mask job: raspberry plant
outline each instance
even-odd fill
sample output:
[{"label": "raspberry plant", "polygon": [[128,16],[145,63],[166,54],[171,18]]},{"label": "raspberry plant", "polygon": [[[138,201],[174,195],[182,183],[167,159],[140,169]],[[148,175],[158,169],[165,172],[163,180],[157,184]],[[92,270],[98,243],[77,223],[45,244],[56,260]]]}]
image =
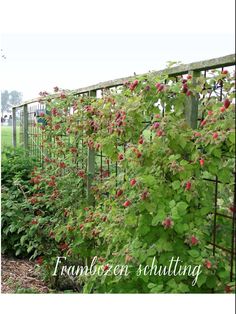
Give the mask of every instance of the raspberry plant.
[{"label": "raspberry plant", "polygon": [[[234,192],[234,152],[235,146],[234,119],[235,110],[234,91],[234,76],[227,71],[213,70],[210,77],[194,78],[190,75],[184,77],[172,78],[165,75],[158,77],[151,73],[132,82],[126,82],[123,86],[112,91],[104,91],[102,98],[61,93],[55,98],[48,96],[46,103],[47,113],[41,113],[45,123],[41,124],[42,147],[44,155],[43,167],[35,170],[32,174],[31,180],[33,192],[28,199],[29,204],[35,213],[33,224],[44,236],[40,248],[34,251],[33,257],[42,256],[40,264],[50,278],[55,264],[55,257],[63,255],[84,265],[89,263],[96,255],[100,264],[106,267],[110,265],[127,264],[131,272],[128,277],[116,276],[100,277],[93,276],[79,279],[84,292],[136,293],[175,292],[193,293],[217,291],[232,291],[233,282],[229,280],[230,256],[217,248],[213,255],[212,249],[213,215],[215,205],[221,214],[235,217]],[[191,285],[192,279],[187,276],[177,277],[136,276],[135,269],[140,265],[151,265],[154,255],[161,265],[166,265],[172,256],[179,256],[185,264],[202,265],[202,272],[195,287]],[[217,223],[217,242],[224,247],[230,247],[232,239],[231,232],[231,224],[220,217]],[[196,129],[190,128],[185,119],[185,112],[193,98],[198,100],[199,121]],[[87,165],[87,150],[98,155],[95,159],[95,172],[90,174]],[[217,177],[219,184],[216,204],[214,181]],[[87,198],[86,189],[87,185],[91,197]],[[217,94],[221,87],[221,95]]]}]

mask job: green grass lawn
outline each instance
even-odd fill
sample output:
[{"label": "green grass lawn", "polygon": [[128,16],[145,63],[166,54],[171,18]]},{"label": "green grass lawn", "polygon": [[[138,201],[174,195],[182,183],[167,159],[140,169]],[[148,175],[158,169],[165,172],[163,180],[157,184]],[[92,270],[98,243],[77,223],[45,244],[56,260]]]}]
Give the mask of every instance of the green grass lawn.
[{"label": "green grass lawn", "polygon": [[1,147],[3,150],[4,146],[11,146],[12,144],[12,127],[10,126],[1,126]]},{"label": "green grass lawn", "polygon": [[[12,146],[12,126],[1,126],[1,151],[4,147],[8,146]],[[20,128],[18,125],[16,128],[17,139],[17,143],[19,143],[19,134]]]}]

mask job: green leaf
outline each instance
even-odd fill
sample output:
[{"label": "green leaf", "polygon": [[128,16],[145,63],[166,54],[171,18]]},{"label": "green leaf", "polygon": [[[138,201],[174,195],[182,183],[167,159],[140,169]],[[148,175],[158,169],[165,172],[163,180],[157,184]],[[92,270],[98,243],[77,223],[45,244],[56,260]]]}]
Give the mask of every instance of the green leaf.
[{"label": "green leaf", "polygon": [[177,203],[176,208],[180,216],[184,216],[187,212],[186,210],[188,206],[189,205],[185,202],[181,201],[182,202]]},{"label": "green leaf", "polygon": [[219,273],[218,271],[218,276],[223,279],[229,278],[228,277],[229,274],[228,271],[220,271]]},{"label": "green leaf", "polygon": [[154,226],[155,226],[159,223],[163,221],[166,216],[166,213],[162,210],[158,210],[158,212],[156,216],[154,217],[153,218],[151,223],[153,227]]},{"label": "green leaf", "polygon": [[137,216],[134,215],[134,214],[130,214],[126,216],[125,219],[125,224],[129,226],[135,225],[137,222]]},{"label": "green leaf", "polygon": [[20,244],[23,246],[24,243],[27,238],[27,235],[23,235],[20,239]]},{"label": "green leaf", "polygon": [[148,257],[146,260],[146,266],[147,264],[150,268],[152,265],[153,261],[153,257]]},{"label": "green leaf", "polygon": [[207,279],[206,284],[208,288],[212,288],[211,289],[216,287],[216,277],[214,275],[207,277]]},{"label": "green leaf", "polygon": [[205,274],[201,273],[198,278],[197,282],[197,286],[200,288],[206,281],[207,280],[207,276]]},{"label": "green leaf", "polygon": [[176,207],[171,210],[172,216],[174,220],[179,220],[181,218]]},{"label": "green leaf", "polygon": [[235,132],[231,132],[229,136],[229,139],[231,143],[235,144]]},{"label": "green leaf", "polygon": [[193,250],[189,250],[188,253],[191,257],[196,258],[200,256],[200,252],[197,250],[191,249]]},{"label": "green leaf", "polygon": [[91,293],[93,286],[93,282],[89,281],[91,282],[86,283],[83,289],[83,293]]},{"label": "green leaf", "polygon": [[142,250],[141,250],[138,255],[138,259],[140,264],[144,262],[147,258],[146,252],[145,252]]},{"label": "green leaf", "polygon": [[16,231],[17,227],[17,226],[12,224],[10,227],[9,231],[12,233]]},{"label": "green leaf", "polygon": [[154,176],[150,175],[145,175],[141,177],[142,180],[144,184],[145,184],[150,187],[154,186],[156,182],[156,180]]},{"label": "green leaf", "polygon": [[30,253],[34,248],[34,246],[30,246],[27,248],[27,252]]},{"label": "green leaf", "polygon": [[169,203],[170,208],[173,208],[174,207],[176,203],[175,200],[171,200]]},{"label": "green leaf", "polygon": [[21,251],[21,248],[17,249],[17,251],[15,253],[16,256],[20,255]]},{"label": "green leaf", "polygon": [[231,169],[227,168],[221,168],[223,169],[219,169],[218,172],[218,176],[219,180],[225,182],[223,183],[227,183],[229,180],[231,173]]},{"label": "green leaf", "polygon": [[138,230],[140,233],[140,235],[145,235],[150,231],[150,227],[146,225],[141,225]]},{"label": "green leaf", "polygon": [[181,185],[180,181],[174,181],[172,184],[172,186],[174,190],[178,190],[179,189]]},{"label": "green leaf", "polygon": [[158,239],[156,243],[156,247],[158,252],[167,251],[171,251],[173,247],[172,246],[172,245],[168,240],[164,238],[159,238],[161,239]]},{"label": "green leaf", "polygon": [[186,293],[190,291],[189,287],[187,287],[189,286],[183,283],[179,283],[178,286],[178,292]]},{"label": "green leaf", "polygon": [[176,205],[178,209],[183,210],[187,209],[188,205],[186,202],[180,201],[182,202],[177,203],[177,205]]},{"label": "green leaf", "polygon": [[170,161],[174,161],[180,158],[182,156],[179,154],[175,155],[168,156],[170,157],[168,158]]},{"label": "green leaf", "polygon": [[58,242],[61,240],[62,236],[62,235],[63,234],[59,233],[55,235],[55,239],[57,243]]},{"label": "green leaf", "polygon": [[184,160],[181,160],[180,163],[181,166],[185,166],[188,165],[188,161]]},{"label": "green leaf", "polygon": [[156,253],[156,249],[154,248],[149,248],[147,251],[147,256],[154,256]]},{"label": "green leaf", "polygon": [[157,285],[150,290],[151,293],[158,293],[163,291],[163,286],[164,285],[161,284]]},{"label": "green leaf", "polygon": [[9,217],[10,217],[15,213],[13,211],[9,212],[11,211],[5,213],[5,215]]},{"label": "green leaf", "polygon": [[173,277],[172,279],[167,282],[167,285],[173,289],[176,289],[177,288],[177,284],[175,280],[174,279]]},{"label": "green leaf", "polygon": [[175,223],[174,225],[174,229],[178,234],[182,234],[188,230],[189,228],[187,224],[179,223]]},{"label": "green leaf", "polygon": [[184,150],[185,146],[186,148],[187,142],[185,138],[181,136],[180,138],[179,136],[178,143]]},{"label": "green leaf", "polygon": [[221,157],[221,150],[217,148],[214,148],[212,152],[213,156],[215,156],[219,158]]}]

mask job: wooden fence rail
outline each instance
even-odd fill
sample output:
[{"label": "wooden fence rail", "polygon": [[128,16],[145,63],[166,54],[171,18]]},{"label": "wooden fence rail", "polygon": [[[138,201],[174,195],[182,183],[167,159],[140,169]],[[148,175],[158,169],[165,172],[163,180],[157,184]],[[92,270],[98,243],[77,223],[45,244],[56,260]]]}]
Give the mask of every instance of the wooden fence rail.
[{"label": "wooden fence rail", "polygon": [[[226,56],[192,63],[188,64],[183,64],[178,66],[157,71],[151,72],[157,76],[159,75],[166,74],[170,76],[180,75],[185,74],[191,71],[201,71],[219,68],[229,66],[235,65],[235,54],[231,54]],[[132,80],[136,76],[131,76],[108,81],[103,82],[93,85],[73,90],[71,93],[75,95],[83,94],[91,91],[98,90],[115,87],[122,85],[126,81]],[[39,97],[24,102],[18,105],[13,107],[14,108],[22,107],[22,106],[36,102],[40,100],[46,100],[46,98]],[[58,97],[58,93],[50,95],[51,99],[52,98]],[[148,73],[142,74],[144,75]]]},{"label": "wooden fence rail", "polygon": [[[182,64],[178,66],[157,71],[151,72],[157,76],[165,74],[169,76],[175,76],[189,73],[195,76],[199,75],[199,71],[205,71],[218,68],[222,68],[227,66],[231,66],[235,65],[235,54],[231,54],[226,56],[192,63],[188,64]],[[91,95],[96,95],[96,91],[123,85],[125,81],[128,81],[134,79],[134,76],[125,77],[117,79],[103,82],[93,85],[77,89],[70,91],[70,93],[74,95],[78,95],[88,93]],[[39,97],[24,102],[20,104],[13,107],[13,125],[12,138],[13,146],[16,146],[16,124],[14,120],[16,120],[16,112],[17,108],[23,108],[24,116],[28,111],[28,105],[42,101],[46,100],[48,97]],[[186,113],[186,119],[188,123],[192,128],[196,128],[197,118],[197,101],[191,96],[190,102],[187,107],[188,109]],[[28,122],[24,119],[24,133],[23,137],[24,145],[26,148],[28,144],[28,138],[27,134]],[[57,93],[50,95],[51,99],[58,97],[59,93]]]}]

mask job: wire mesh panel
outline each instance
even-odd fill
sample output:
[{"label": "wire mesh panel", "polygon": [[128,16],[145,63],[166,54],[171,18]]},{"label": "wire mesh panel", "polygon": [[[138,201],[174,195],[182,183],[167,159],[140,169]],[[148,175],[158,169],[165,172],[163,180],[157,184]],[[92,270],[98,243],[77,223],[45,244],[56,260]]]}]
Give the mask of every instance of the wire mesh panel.
[{"label": "wire mesh panel", "polygon": [[[235,218],[235,185],[234,156],[225,151],[221,158],[227,158],[227,171],[221,168],[219,176],[221,180],[216,176],[207,177],[203,171],[202,180],[209,182],[208,191],[212,191],[210,195],[212,206],[212,213],[205,217],[208,221],[206,233],[206,238],[208,238],[209,248],[214,256],[218,255],[220,249],[222,251],[221,256],[223,256],[223,263],[227,263],[229,268],[229,280],[233,281],[235,277]],[[213,75],[217,71],[224,72],[225,68],[199,72],[196,80],[202,80],[202,93],[199,93],[199,103],[203,104],[198,109],[198,114],[195,115],[196,120],[195,124],[200,130],[205,117],[210,114],[211,106],[209,100],[214,100],[220,102],[224,99],[226,92],[223,88],[229,89],[226,80],[225,87],[223,81],[216,81],[212,79]],[[126,148],[133,142],[129,142],[123,146],[117,146],[118,159],[121,161],[113,163],[102,150],[96,154],[96,169],[95,184],[100,181],[108,181],[115,177],[117,184],[117,188],[125,178],[125,173],[122,179],[119,174],[119,164],[124,158]],[[146,121],[143,121],[143,130],[140,130],[141,136],[140,141],[151,141],[155,132],[155,125],[158,129],[159,123],[155,116],[151,115]],[[185,79],[189,74],[176,77],[176,81],[184,83]],[[162,117],[165,117],[165,104],[156,104],[162,108]],[[199,151],[204,155],[204,153],[199,146]],[[105,191],[105,195],[109,196],[109,192]],[[233,69],[228,67],[227,72]],[[169,84],[166,79],[165,84]]]},{"label": "wire mesh panel", "polygon": [[41,161],[43,157],[43,146],[42,148],[43,140],[43,135],[42,130],[45,126],[46,122],[44,118],[46,111],[45,104],[39,102],[28,105],[28,150],[31,156],[32,156]]},{"label": "wire mesh panel", "polygon": [[[65,111],[57,108],[56,98],[50,102],[49,109],[41,102],[30,103],[27,107],[27,133],[26,130],[26,118],[23,108],[19,109],[19,135],[19,142],[23,142],[27,147],[29,154],[44,162],[48,159],[55,159],[62,163],[66,160],[71,166],[60,171],[74,171],[83,178],[87,176],[87,185],[84,181],[84,189],[82,197],[84,197],[86,188],[88,196],[92,194],[99,197],[94,201],[99,201],[100,194],[96,192],[100,183],[106,182],[105,189],[101,191],[102,197],[110,198],[110,182],[114,182],[117,189],[127,180],[127,173],[122,164],[128,150],[138,159],[142,156],[138,145],[145,141],[151,143],[158,131],[161,137],[163,130],[159,129],[159,120],[166,116],[166,112],[175,112],[179,109],[175,105],[175,90],[170,87],[176,82],[185,94],[189,91],[185,82],[188,78],[193,86],[199,85],[199,91],[197,95],[188,95],[187,105],[183,108],[188,125],[195,129],[201,130],[204,121],[211,111],[212,102],[221,102],[224,98],[228,89],[227,81],[212,79],[215,71],[224,71],[225,67],[214,69],[218,67],[213,65],[214,70],[199,68],[184,68],[176,72],[172,71],[157,87],[160,91],[166,86],[173,92],[167,95],[173,102],[173,106],[170,101],[167,106],[164,98],[157,101],[154,106],[160,109],[159,115],[152,112],[143,112],[139,137],[134,137],[132,132],[125,134],[125,112],[118,111],[114,117],[112,109],[116,104],[112,102],[112,93],[119,93],[119,84],[111,85],[112,91],[107,87],[103,90],[97,89],[79,93],[76,101],[80,101],[81,95],[98,97],[99,92],[102,96],[101,106],[111,102],[111,116],[107,118],[107,129],[115,130],[118,135],[113,143],[104,141],[104,147],[100,147],[98,143],[93,143],[93,133],[99,125],[101,117],[94,115],[89,116],[89,108],[83,105],[80,113],[70,104],[65,104]],[[235,208],[235,180],[234,157],[222,148],[222,152],[216,151],[215,155],[220,154],[224,163],[221,169],[212,169],[213,175],[209,176],[206,171],[202,171],[201,176],[210,194],[205,198],[209,198],[212,205],[210,214],[206,215],[207,224],[206,237],[213,255],[217,255],[220,249],[223,253],[223,261],[229,265],[229,275],[231,282],[235,275],[235,221],[236,217]],[[109,145],[115,149],[119,160],[108,157]],[[199,145],[198,150],[204,155],[208,153]],[[85,142],[84,138],[89,133],[92,137]],[[69,121],[69,126],[66,130],[62,127],[64,122],[67,126]],[[50,127],[53,132],[43,132]],[[119,136],[123,137],[123,141],[119,141]],[[181,95],[182,99],[186,99],[185,95]],[[146,84],[144,90],[148,91]],[[44,120],[47,114],[48,120]],[[130,122],[135,124],[136,120]],[[228,67],[228,71],[233,70]],[[75,130],[70,133],[70,129]]]},{"label": "wire mesh panel", "polygon": [[[236,255],[235,246],[235,218],[236,220],[235,211],[236,206],[235,201],[235,156],[229,152],[222,149],[222,169],[216,169],[217,176],[209,178],[204,177],[204,180],[208,181],[213,186],[212,209],[212,215],[209,216],[211,223],[211,228],[210,233],[212,236],[209,242],[212,247],[213,256],[215,256],[220,249],[225,257],[225,262],[230,266],[230,273],[229,278],[232,282],[235,277],[235,259]],[[226,94],[225,88],[228,89],[227,82],[223,82],[222,80],[215,81],[211,80],[216,70],[210,70],[208,71],[204,71],[204,77],[206,78],[206,82],[204,86],[205,90],[201,100],[205,108],[201,108],[199,111],[199,127],[206,117],[210,113],[211,107],[209,109],[209,99],[216,99],[216,101],[222,102]],[[230,71],[235,70],[231,67],[218,69],[222,72],[225,70]],[[224,164],[227,164],[227,171],[225,166]],[[223,114],[221,119],[224,119]]]}]

